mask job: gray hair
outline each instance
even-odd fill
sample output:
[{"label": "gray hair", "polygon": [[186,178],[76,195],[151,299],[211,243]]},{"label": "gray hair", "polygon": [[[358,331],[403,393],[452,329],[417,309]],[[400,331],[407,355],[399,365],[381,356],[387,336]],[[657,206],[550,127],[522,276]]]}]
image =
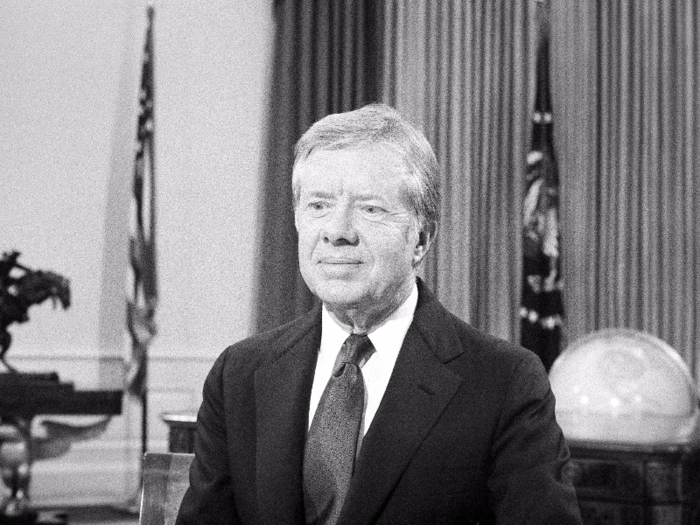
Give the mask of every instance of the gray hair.
[{"label": "gray hair", "polygon": [[385,145],[398,153],[404,162],[408,174],[407,185],[409,204],[414,214],[419,229],[437,227],[440,207],[439,168],[434,152],[422,132],[409,123],[398,111],[385,104],[373,103],[353,111],[328,115],[311,126],[298,141],[294,150],[295,158],[292,182],[295,207],[299,204],[300,190],[296,166],[302,162],[315,150],[334,150],[371,145]]}]

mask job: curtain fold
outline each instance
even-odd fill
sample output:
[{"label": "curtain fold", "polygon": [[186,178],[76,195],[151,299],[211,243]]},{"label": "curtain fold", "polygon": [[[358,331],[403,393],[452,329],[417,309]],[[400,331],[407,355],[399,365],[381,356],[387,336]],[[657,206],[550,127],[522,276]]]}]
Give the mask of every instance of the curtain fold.
[{"label": "curtain fold", "polygon": [[294,144],[311,124],[328,114],[355,109],[378,99],[381,86],[383,13],[379,4],[370,0],[277,0],[274,5],[276,30],[268,137],[268,164],[262,193],[260,229],[262,234],[258,260],[256,331],[263,331],[282,324],[309,310],[314,300],[299,273],[297,254],[297,240],[293,217],[291,182]]},{"label": "curtain fold", "polygon": [[694,1],[626,0],[607,2],[600,0],[564,0],[552,3],[552,41],[554,111],[558,118],[554,136],[561,155],[563,237],[568,243],[564,251],[564,271],[569,339],[606,327],[628,327],[652,333],[678,350],[697,376],[700,371],[696,348],[700,337],[700,283],[698,279],[700,247],[700,75],[700,9]]},{"label": "curtain fold", "polygon": [[522,195],[526,153],[531,131],[529,127],[534,87],[535,1],[505,2],[447,0],[439,3],[427,0],[387,1],[384,34],[389,35],[384,58],[384,100],[411,118],[424,131],[435,150],[441,166],[442,202],[441,231],[423,269],[424,277],[439,299],[455,314],[488,332],[513,340],[518,338],[517,306],[519,301],[521,267],[520,244]]}]

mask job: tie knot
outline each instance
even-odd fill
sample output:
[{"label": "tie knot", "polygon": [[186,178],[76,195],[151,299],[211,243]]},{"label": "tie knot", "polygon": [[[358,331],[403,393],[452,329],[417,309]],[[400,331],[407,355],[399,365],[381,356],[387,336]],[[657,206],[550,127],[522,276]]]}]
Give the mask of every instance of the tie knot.
[{"label": "tie knot", "polygon": [[354,364],[361,368],[375,350],[369,338],[366,334],[351,334],[345,341],[342,346],[334,367],[334,375],[337,376],[341,373],[343,368],[346,363]]}]

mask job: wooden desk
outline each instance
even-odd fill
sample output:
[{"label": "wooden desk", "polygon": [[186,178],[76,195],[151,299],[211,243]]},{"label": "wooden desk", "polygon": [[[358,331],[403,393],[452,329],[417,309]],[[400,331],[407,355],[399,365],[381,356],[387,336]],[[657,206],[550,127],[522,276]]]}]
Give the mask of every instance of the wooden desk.
[{"label": "wooden desk", "polygon": [[76,390],[72,382],[60,382],[56,376],[55,380],[39,378],[31,375],[3,373],[0,376],[0,418],[20,417],[29,418],[39,415],[114,415],[121,414],[122,408],[122,390]]},{"label": "wooden desk", "polygon": [[[114,390],[75,390],[73,383],[60,381],[57,374],[36,374],[2,373],[0,377],[0,422],[11,429],[12,436],[5,436],[7,440],[14,442],[14,457],[3,467],[3,478],[11,490],[11,495],[0,507],[0,523],[29,525],[37,522],[38,513],[30,506],[28,494],[33,460],[31,426],[32,419],[38,415],[116,415],[122,412],[122,391]],[[0,453],[3,447],[0,440]]]},{"label": "wooden desk", "polygon": [[584,525],[700,525],[700,449],[698,445],[682,445],[640,446],[573,441],[569,440],[572,460],[567,472],[576,489]]},{"label": "wooden desk", "polygon": [[[567,472],[576,489],[583,519],[585,525],[700,525],[700,446],[634,446],[587,442],[569,441],[572,459]],[[169,452],[192,453],[196,431],[196,413],[183,411],[166,413],[160,415],[169,428]]]}]

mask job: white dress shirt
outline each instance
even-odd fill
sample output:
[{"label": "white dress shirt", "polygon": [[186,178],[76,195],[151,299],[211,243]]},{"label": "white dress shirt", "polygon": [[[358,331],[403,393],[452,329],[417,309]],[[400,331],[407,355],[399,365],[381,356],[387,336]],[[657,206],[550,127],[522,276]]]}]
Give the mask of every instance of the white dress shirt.
[{"label": "white dress shirt", "polygon": [[[365,408],[362,426],[362,436],[366,433],[374,417],[384,394],[405,336],[412,321],[418,300],[418,290],[415,284],[411,294],[381,325],[367,335],[376,350],[362,368],[362,373],[365,385]],[[350,334],[333,319],[324,304],[322,311],[322,333],[318,359],[312,388],[309,412],[309,427],[312,421],[321,397],[330,378],[337,356],[344,341]]]}]

